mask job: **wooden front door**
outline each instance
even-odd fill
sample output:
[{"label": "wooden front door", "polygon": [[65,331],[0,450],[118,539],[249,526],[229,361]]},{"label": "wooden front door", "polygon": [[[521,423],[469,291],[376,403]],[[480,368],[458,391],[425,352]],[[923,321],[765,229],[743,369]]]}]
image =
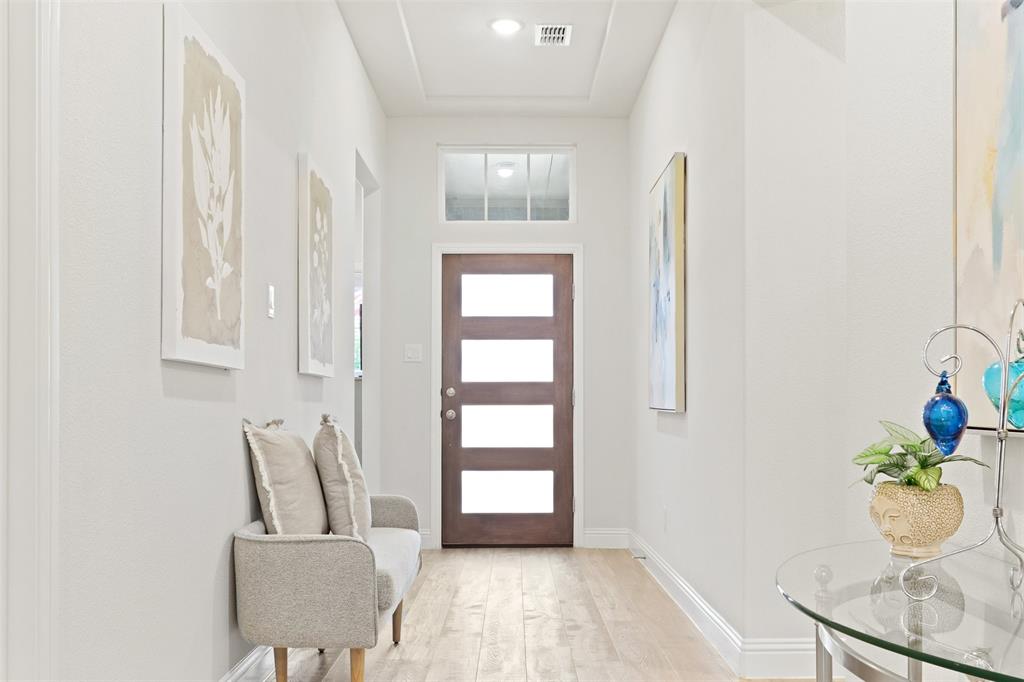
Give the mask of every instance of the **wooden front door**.
[{"label": "wooden front door", "polygon": [[442,545],[573,545],[573,295],[571,255],[444,255],[442,273]]}]

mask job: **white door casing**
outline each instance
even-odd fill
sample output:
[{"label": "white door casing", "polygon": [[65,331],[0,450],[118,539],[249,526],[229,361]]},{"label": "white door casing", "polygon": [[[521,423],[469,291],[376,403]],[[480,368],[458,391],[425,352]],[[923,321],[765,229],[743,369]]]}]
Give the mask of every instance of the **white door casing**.
[{"label": "white door casing", "polygon": [[59,376],[59,242],[57,171],[60,0],[4,3],[3,33],[7,47],[4,108],[7,132],[3,178],[6,203],[3,268],[7,294],[2,312],[8,333],[3,351],[4,373],[3,425],[4,485],[2,491],[5,535],[1,544],[3,592],[2,673],[8,679],[51,679],[59,677],[57,631]]}]

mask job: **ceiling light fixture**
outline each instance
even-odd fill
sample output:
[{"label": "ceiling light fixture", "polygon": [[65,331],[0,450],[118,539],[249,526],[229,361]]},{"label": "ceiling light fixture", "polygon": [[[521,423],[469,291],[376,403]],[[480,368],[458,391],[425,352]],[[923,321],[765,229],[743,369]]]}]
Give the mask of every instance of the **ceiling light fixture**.
[{"label": "ceiling light fixture", "polygon": [[496,165],[496,174],[503,179],[507,179],[513,176],[515,172],[515,168],[513,162],[501,162]]},{"label": "ceiling light fixture", "polygon": [[522,26],[520,22],[513,19],[497,19],[491,23],[491,28],[498,34],[502,36],[511,36],[521,30]]}]

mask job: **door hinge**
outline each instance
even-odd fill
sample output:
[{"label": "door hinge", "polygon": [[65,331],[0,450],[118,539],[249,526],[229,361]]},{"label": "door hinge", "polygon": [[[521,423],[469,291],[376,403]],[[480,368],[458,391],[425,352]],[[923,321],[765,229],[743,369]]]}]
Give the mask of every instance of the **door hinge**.
[{"label": "door hinge", "polygon": [[574,496],[572,499],[572,511],[574,515],[576,511],[575,498]]},{"label": "door hinge", "polygon": [[571,393],[571,403],[573,407],[575,407],[576,401],[576,393],[574,388]]},{"label": "door hinge", "polygon": [[571,290],[571,294],[572,300],[575,300],[576,296],[576,287],[575,283],[572,283]]}]

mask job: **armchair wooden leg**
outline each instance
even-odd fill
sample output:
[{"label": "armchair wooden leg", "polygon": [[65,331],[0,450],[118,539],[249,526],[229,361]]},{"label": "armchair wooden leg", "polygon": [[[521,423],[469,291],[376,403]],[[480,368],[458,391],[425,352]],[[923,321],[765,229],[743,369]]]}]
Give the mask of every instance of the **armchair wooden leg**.
[{"label": "armchair wooden leg", "polygon": [[400,642],[401,636],[403,602],[400,602],[397,607],[392,616],[393,641],[396,645]]},{"label": "armchair wooden leg", "polygon": [[365,666],[365,649],[359,648],[351,648],[350,653],[351,682],[364,682]]},{"label": "armchair wooden leg", "polygon": [[285,647],[274,647],[274,652],[276,679],[276,682],[287,682],[288,678],[288,649]]}]

